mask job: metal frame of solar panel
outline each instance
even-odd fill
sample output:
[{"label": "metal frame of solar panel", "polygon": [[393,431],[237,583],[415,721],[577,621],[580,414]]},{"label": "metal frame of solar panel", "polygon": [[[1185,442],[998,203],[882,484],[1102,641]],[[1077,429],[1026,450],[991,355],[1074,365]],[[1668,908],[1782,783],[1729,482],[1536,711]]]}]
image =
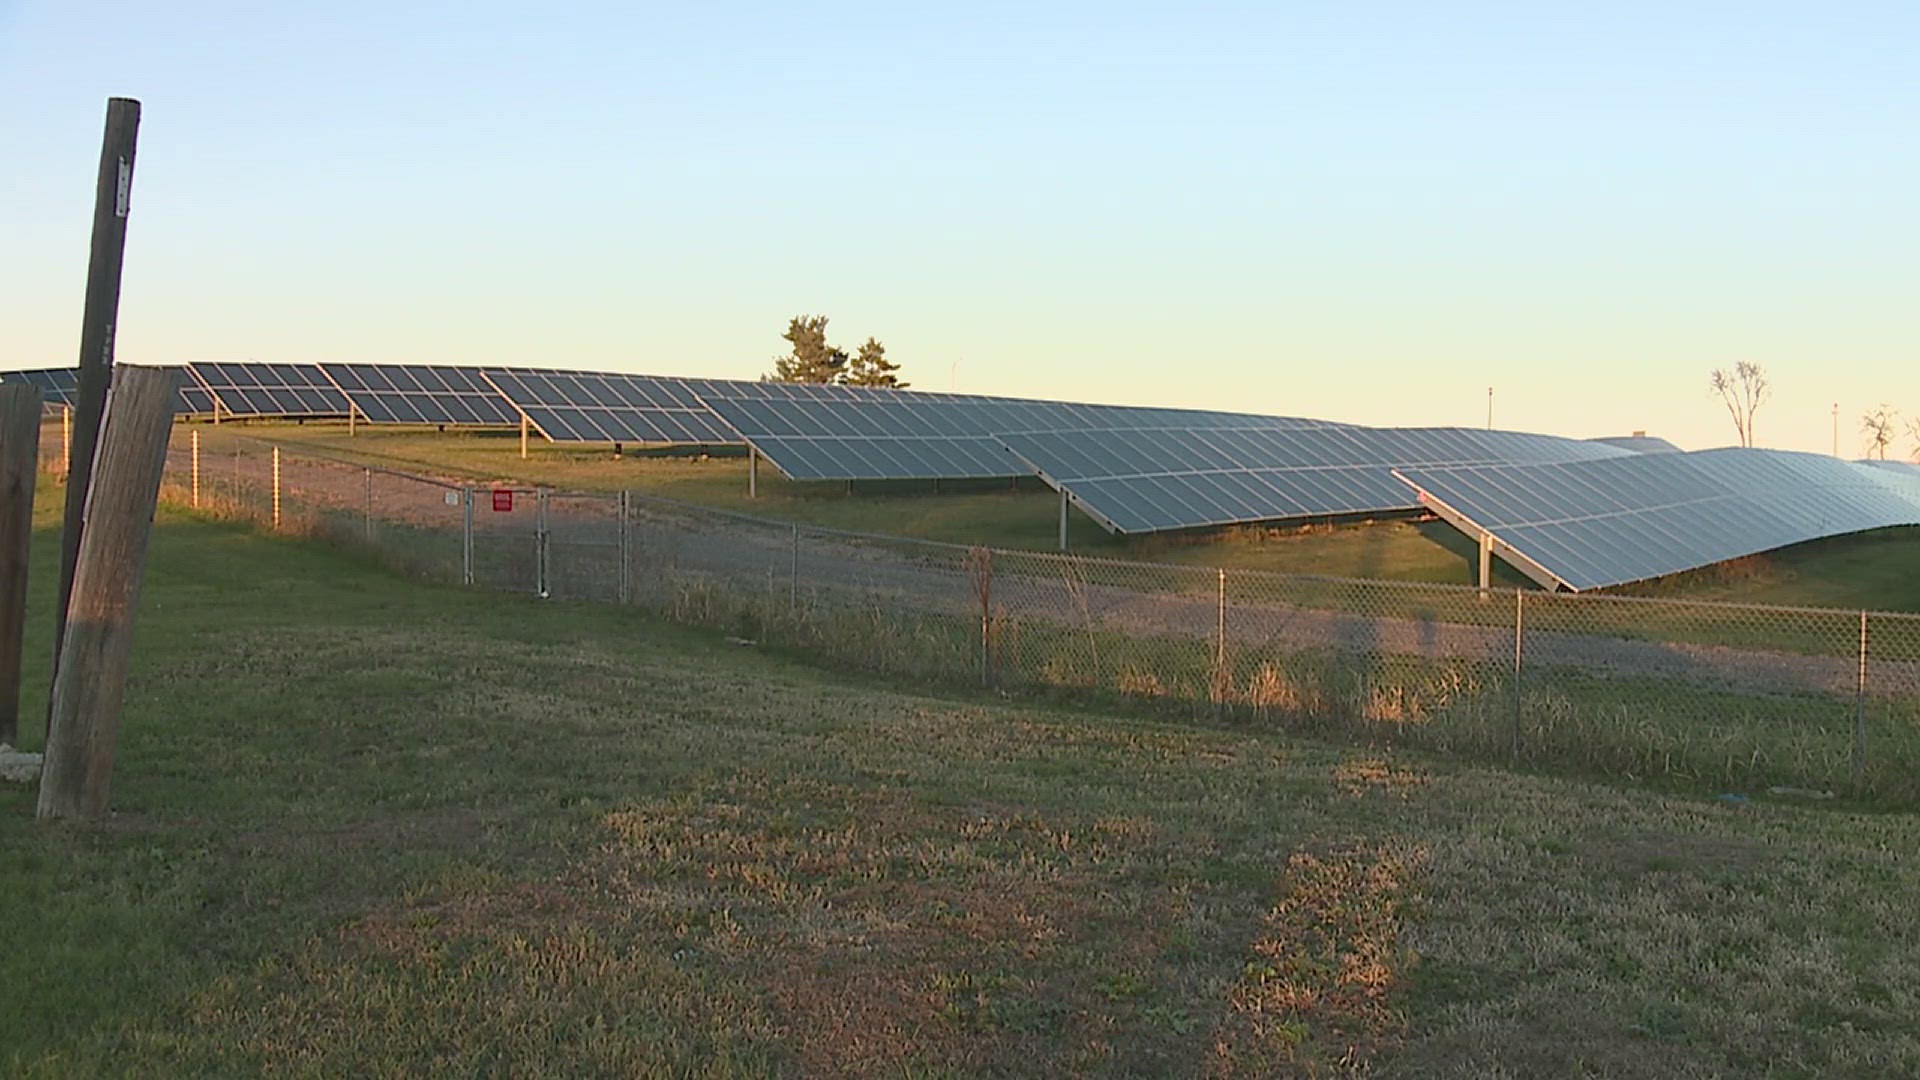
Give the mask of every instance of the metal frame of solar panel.
[{"label": "metal frame of solar panel", "polygon": [[1445,463],[1587,459],[1629,455],[1629,451],[1593,443],[1529,433],[1458,428],[1366,428],[1274,417],[1267,423],[1155,429],[1005,433],[998,439],[1110,532],[1144,533],[1226,525],[1410,512],[1420,506],[1393,474],[1394,467],[1420,462]]},{"label": "metal frame of solar panel", "polygon": [[520,412],[494,387],[482,378],[478,367],[322,363],[319,367],[344,393],[360,417],[372,424],[439,424],[485,427],[514,427],[520,423]]},{"label": "metal frame of solar panel", "polygon": [[1427,507],[1471,537],[1490,536],[1499,555],[1544,586],[1581,591],[1652,579],[1814,539],[1891,526],[1920,524],[1920,476],[1799,452],[1737,448],[1645,455],[1578,462],[1400,470],[1400,477]]},{"label": "metal frame of solar panel", "polygon": [[186,366],[217,402],[220,413],[232,417],[347,417],[351,407],[347,398],[317,364],[193,362]]},{"label": "metal frame of solar panel", "polygon": [[742,437],[717,417],[700,398],[700,390],[713,391],[726,384],[720,380],[701,380],[614,373],[516,368],[481,368],[481,377],[519,410],[544,437],[554,442],[621,443],[664,445],[740,445]]},{"label": "metal frame of solar panel", "polygon": [[1135,407],[843,387],[810,387],[783,392],[764,389],[794,384],[763,384],[750,395],[703,395],[709,406],[787,476],[800,480],[892,480],[993,479],[1035,475],[1033,468],[1008,452],[995,433],[1008,430],[1040,430],[1057,433],[1096,428],[1130,429],[1169,425],[1203,428],[1225,425],[1292,426],[1335,426],[1318,421],[1174,409]]}]

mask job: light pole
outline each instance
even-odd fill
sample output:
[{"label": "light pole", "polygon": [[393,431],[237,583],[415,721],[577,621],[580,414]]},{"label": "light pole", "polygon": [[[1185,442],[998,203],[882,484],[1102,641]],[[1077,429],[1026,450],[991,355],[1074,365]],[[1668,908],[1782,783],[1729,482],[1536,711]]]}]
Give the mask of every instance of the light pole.
[{"label": "light pole", "polygon": [[1494,388],[1490,386],[1488,389],[1487,410],[1487,429],[1491,430],[1493,426],[1493,408]]}]

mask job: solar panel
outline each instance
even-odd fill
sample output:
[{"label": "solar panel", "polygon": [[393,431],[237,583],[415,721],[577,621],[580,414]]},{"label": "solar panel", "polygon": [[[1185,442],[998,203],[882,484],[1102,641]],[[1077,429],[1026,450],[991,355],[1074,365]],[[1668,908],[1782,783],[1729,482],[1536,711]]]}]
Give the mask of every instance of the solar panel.
[{"label": "solar panel", "polygon": [[1890,470],[1898,474],[1920,479],[1920,464],[1905,461],[1876,459],[1863,459],[1856,463],[1868,467]]},{"label": "solar panel", "polygon": [[362,418],[373,424],[447,424],[481,426],[516,426],[521,414],[474,367],[455,367],[324,363],[318,366],[342,390]]},{"label": "solar panel", "polygon": [[719,380],[695,380],[611,373],[483,368],[482,377],[519,410],[550,440],[560,442],[608,442],[675,445],[717,445],[741,443],[741,436],[708,410],[698,392],[729,385]]},{"label": "solar panel", "polygon": [[1002,434],[998,440],[1112,532],[1139,533],[1199,527],[1416,510],[1419,504],[1391,472],[1400,465],[1506,461],[1557,461],[1629,455],[1630,451],[1582,441],[1514,432],[1453,428],[1376,429],[1303,422],[1127,430],[1091,430]]},{"label": "solar panel", "polygon": [[43,406],[43,411],[72,405],[77,388],[77,368],[50,368],[0,372],[0,381],[11,382],[24,382],[40,389]]},{"label": "solar panel", "polygon": [[1665,439],[1643,435],[1630,435],[1594,438],[1588,441],[1617,447],[1639,453],[1654,453],[1681,452],[1679,447]]},{"label": "solar panel", "polygon": [[943,479],[1003,478],[1034,474],[1034,468],[1009,453],[995,434],[1007,430],[1063,432],[1100,428],[1129,429],[1176,424],[1198,428],[1229,424],[1265,428],[1330,426],[1321,421],[1149,408],[787,384],[757,384],[751,396],[702,395],[708,406],[789,477],[802,480]]},{"label": "solar panel", "polygon": [[[41,388],[43,411],[52,411],[73,406],[77,392],[78,368],[50,368],[0,372],[0,381],[17,381],[26,382]],[[211,395],[189,375],[183,374],[179,381],[179,397],[176,403],[176,414],[198,415],[209,414],[214,410]]]},{"label": "solar panel", "polygon": [[268,417],[347,416],[350,408],[346,397],[317,364],[195,362],[188,365],[189,372],[217,400],[221,413],[237,417]]},{"label": "solar panel", "polygon": [[1608,459],[1547,464],[1402,469],[1400,475],[1426,505],[1473,537],[1489,532],[1502,556],[1546,586],[1585,590],[1654,578],[1818,538],[1895,525],[1920,524],[1920,476],[1799,452],[1731,448],[1687,453],[1635,454]]}]

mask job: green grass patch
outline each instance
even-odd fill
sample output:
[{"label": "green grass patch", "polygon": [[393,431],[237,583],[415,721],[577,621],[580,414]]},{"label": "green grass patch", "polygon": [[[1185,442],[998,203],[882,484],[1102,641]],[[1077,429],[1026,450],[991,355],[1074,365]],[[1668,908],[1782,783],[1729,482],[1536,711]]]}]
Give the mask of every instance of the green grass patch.
[{"label": "green grass patch", "polygon": [[[1920,1071],[1920,942],[1899,930],[1920,880],[1912,820],[1755,801],[1740,805],[1478,768],[1390,749],[1328,746],[1260,723],[1180,724],[913,691],[867,677],[839,676],[618,607],[555,602],[406,581],[350,554],[168,511],[155,534],[109,821],[86,826],[33,823],[28,790],[0,793],[0,1069],[10,1075],[523,1073],[720,1075],[1225,1074],[1551,1075],[1908,1074]],[[36,535],[27,716],[43,710],[52,533]]]}]

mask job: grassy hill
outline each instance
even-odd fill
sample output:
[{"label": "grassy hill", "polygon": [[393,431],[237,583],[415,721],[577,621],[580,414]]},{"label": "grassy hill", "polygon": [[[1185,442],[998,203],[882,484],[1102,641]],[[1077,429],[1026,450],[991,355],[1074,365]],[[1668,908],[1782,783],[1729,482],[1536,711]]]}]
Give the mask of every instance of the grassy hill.
[{"label": "grassy hill", "polygon": [[[630,489],[717,507],[834,528],[1001,547],[1053,550],[1057,545],[1058,497],[1032,481],[1017,491],[1012,484],[912,484],[847,486],[835,483],[794,483],[763,462],[759,475],[759,498],[748,499],[748,462],[741,456],[613,456],[609,450],[532,442],[529,458],[520,459],[518,436],[495,432],[441,432],[360,426],[351,436],[344,424],[245,424],[234,429],[279,443],[395,468],[480,480],[509,478],[581,490]],[[1440,522],[1389,521],[1370,524],[1214,530],[1187,535],[1115,537],[1076,510],[1070,517],[1070,547],[1085,554],[1236,569],[1461,584],[1474,581],[1477,552],[1459,532]],[[1634,594],[1808,606],[1920,611],[1920,528],[1822,540],[1622,590]],[[1496,581],[1506,586],[1531,586],[1527,578],[1496,561]]]},{"label": "grassy hill", "polygon": [[[1680,798],[1301,741],[1280,730],[1181,726],[927,694],[843,678],[621,610],[414,584],[315,546],[167,513],[155,537],[109,822],[85,827],[34,824],[27,790],[0,791],[0,1071],[19,1076],[121,1073],[1066,1074],[1688,1075],[1759,1073],[1910,1075],[1920,1071],[1920,939],[1899,931],[1920,881],[1912,818]],[[34,628],[44,635],[54,536],[36,536]],[[45,640],[30,643],[28,716],[43,708]]]}]

